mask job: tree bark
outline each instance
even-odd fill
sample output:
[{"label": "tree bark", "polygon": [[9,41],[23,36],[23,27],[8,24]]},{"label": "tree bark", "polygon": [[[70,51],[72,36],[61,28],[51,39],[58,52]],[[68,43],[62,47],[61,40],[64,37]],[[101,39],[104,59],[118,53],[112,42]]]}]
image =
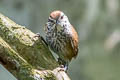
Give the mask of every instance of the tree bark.
[{"label": "tree bark", "polygon": [[36,35],[29,30],[24,27],[17,24],[8,18],[0,14],[0,63],[8,70],[19,80],[70,80],[70,79],[64,71],[60,71],[61,68],[59,66],[57,62],[54,58],[50,51],[49,50],[47,46],[44,42],[40,37],[35,37]]}]

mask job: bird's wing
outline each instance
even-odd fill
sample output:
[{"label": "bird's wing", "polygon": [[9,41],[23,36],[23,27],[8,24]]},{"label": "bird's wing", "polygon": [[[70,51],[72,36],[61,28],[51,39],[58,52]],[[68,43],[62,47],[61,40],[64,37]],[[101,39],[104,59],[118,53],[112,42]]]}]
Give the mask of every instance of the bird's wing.
[{"label": "bird's wing", "polygon": [[71,30],[72,30],[72,35],[71,33],[72,36],[70,42],[71,40],[71,45],[73,49],[74,53],[74,57],[76,57],[78,53],[78,35],[73,26]]}]

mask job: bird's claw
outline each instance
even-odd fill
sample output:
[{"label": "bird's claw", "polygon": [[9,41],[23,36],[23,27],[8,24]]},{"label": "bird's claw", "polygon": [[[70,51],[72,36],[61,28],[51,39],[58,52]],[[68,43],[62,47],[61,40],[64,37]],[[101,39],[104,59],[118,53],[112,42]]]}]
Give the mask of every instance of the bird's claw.
[{"label": "bird's claw", "polygon": [[37,34],[33,37],[40,37],[41,38],[43,36],[40,36],[40,33],[35,33]]},{"label": "bird's claw", "polygon": [[60,67],[58,71],[58,72],[63,71],[67,73],[68,68],[66,66],[62,65],[60,65]]},{"label": "bird's claw", "polygon": [[44,44],[48,46],[47,42],[46,42],[42,36],[41,37],[40,33],[35,33],[37,34],[33,37],[37,37],[41,39],[42,40]]},{"label": "bird's claw", "polygon": [[66,72],[65,71],[64,65],[60,65],[58,72],[62,71]]}]

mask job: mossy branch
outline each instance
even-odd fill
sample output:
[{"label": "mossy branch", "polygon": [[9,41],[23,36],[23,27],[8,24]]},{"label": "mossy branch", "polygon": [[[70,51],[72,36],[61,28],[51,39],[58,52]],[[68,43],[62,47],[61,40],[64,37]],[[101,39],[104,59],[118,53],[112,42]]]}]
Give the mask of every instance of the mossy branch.
[{"label": "mossy branch", "polygon": [[0,14],[0,63],[14,75],[17,79],[22,80],[70,80],[66,73],[63,71],[59,71],[60,68],[57,66],[59,66],[57,62],[52,55],[48,48],[44,43],[41,38],[37,37],[35,37],[36,35],[29,30],[24,27],[17,24],[8,18]]}]

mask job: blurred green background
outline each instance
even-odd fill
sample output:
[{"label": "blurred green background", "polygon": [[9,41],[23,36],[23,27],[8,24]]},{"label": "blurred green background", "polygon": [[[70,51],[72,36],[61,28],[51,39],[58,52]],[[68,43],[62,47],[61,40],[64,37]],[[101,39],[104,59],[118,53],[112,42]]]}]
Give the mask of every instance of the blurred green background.
[{"label": "blurred green background", "polygon": [[77,58],[72,60],[70,64],[68,73],[71,79],[74,80],[120,80],[120,0],[0,0],[0,12],[14,21],[19,24],[25,26],[32,31],[36,33],[39,32],[43,36],[45,36],[44,27],[44,26],[47,21],[49,14],[54,10],[60,10],[67,14],[72,25],[74,25],[76,29],[79,34],[80,41],[79,48],[80,48],[79,53]]}]

